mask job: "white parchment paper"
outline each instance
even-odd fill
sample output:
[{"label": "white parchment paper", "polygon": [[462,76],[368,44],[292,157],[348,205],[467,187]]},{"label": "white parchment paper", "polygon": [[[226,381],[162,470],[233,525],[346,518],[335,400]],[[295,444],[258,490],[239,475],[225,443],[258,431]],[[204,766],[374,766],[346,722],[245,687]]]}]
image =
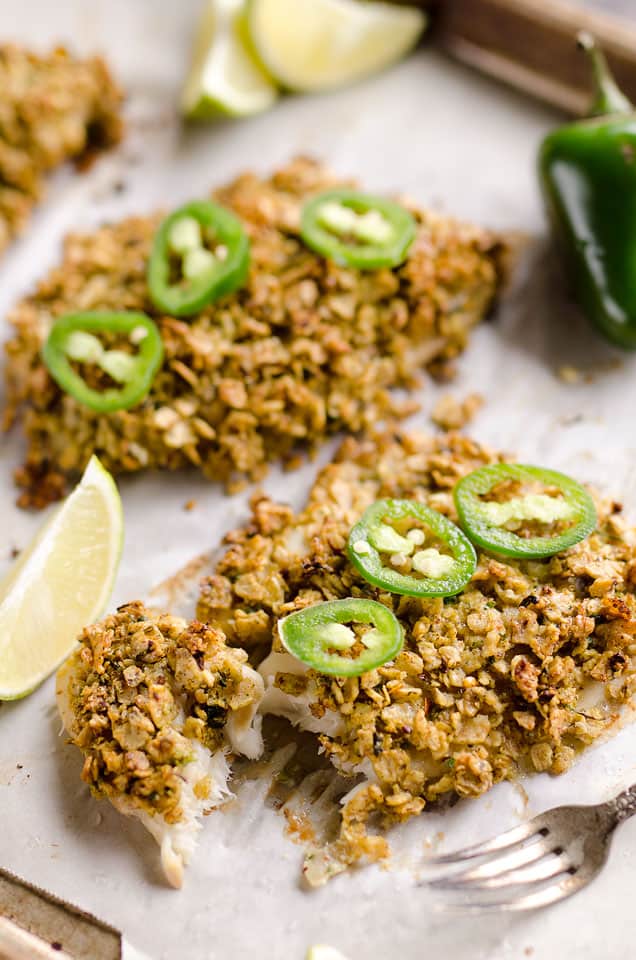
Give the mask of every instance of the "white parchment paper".
[{"label": "white parchment paper", "polygon": [[[64,172],[53,179],[48,200],[22,242],[0,261],[0,316],[58,257],[64,231],[195,197],[247,166],[266,171],[298,151],[319,154],[343,174],[357,174],[371,190],[404,190],[425,204],[500,228],[527,231],[531,236],[523,276],[493,322],[479,329],[462,361],[453,392],[481,391],[488,401],[471,429],[477,439],[518,453],[520,459],[556,467],[593,482],[623,501],[636,519],[636,360],[607,349],[565,301],[542,237],[544,228],[533,168],[538,139],[559,118],[426,51],[380,77],[328,97],[288,98],[262,118],[183,132],[175,119],[174,104],[197,8],[197,0],[23,0],[0,3],[0,35],[43,47],[62,40],[83,51],[103,49],[129,91],[130,136],[122,148],[79,179]],[[142,828],[91,799],[79,779],[80,754],[64,744],[54,707],[52,679],[25,701],[0,706],[0,864],[118,925],[131,942],[157,960],[300,960],[311,942],[329,942],[359,960],[434,956],[458,960],[515,960],[528,957],[622,960],[633,952],[636,821],[622,827],[607,869],[589,889],[563,905],[531,916],[450,919],[436,911],[432,894],[416,885],[417,865],[432,844],[449,848],[485,837],[558,802],[602,800],[636,779],[636,728],[627,727],[614,740],[594,750],[559,780],[540,775],[518,787],[501,785],[481,800],[461,803],[445,815],[425,814],[402,831],[391,870],[366,867],[310,894],[298,884],[302,851],[285,835],[283,819],[262,803],[263,782],[247,783],[232,806],[207,818],[199,850],[181,893],[162,885],[154,843]],[[112,606],[143,595],[246,517],[246,494],[229,499],[194,475],[138,477],[121,483],[126,515],[126,545]],[[0,575],[8,567],[11,548],[25,545],[42,519],[15,510],[11,473],[21,457],[19,436],[0,439]],[[291,475],[273,470],[264,488],[299,507],[315,473],[315,463]],[[587,370],[590,381],[566,386],[554,373],[564,363]],[[426,413],[440,391],[431,386],[421,394]],[[192,498],[197,504],[189,513],[182,508]]]}]

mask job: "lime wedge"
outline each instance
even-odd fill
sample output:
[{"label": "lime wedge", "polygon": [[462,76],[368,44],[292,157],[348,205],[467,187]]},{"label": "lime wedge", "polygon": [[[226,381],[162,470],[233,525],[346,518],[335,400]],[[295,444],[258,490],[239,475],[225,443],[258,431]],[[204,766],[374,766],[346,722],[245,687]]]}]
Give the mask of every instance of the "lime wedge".
[{"label": "lime wedge", "polygon": [[421,10],[380,2],[353,0],[247,0],[246,15],[253,46],[266,68],[283,86],[295,91],[320,91],[348,84],[366,75],[380,70],[403,57],[416,43],[426,24],[426,17]]},{"label": "lime wedge", "polygon": [[244,116],[262,111],[270,107],[278,96],[276,86],[253,56],[244,38],[243,0],[206,0],[203,15],[196,36],[191,69],[182,93],[181,110],[190,119],[212,119],[220,115],[233,116]]},{"label": "lime wedge", "polygon": [[114,481],[96,457],[92,457],[78,486],[43,526],[0,585],[0,700],[18,699],[35,689],[72,652],[80,629],[100,615],[109,599],[120,556],[123,538],[123,516],[120,498]]},{"label": "lime wedge", "polygon": [[320,944],[310,947],[306,956],[306,960],[347,960],[347,958],[337,949],[327,945]]}]

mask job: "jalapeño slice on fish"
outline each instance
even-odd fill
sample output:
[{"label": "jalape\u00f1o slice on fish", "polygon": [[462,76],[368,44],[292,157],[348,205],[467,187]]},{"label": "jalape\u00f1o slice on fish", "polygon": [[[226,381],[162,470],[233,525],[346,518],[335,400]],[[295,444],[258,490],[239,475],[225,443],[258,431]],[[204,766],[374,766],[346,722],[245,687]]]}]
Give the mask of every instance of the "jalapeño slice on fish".
[{"label": "jalape\u00f1o slice on fish", "polygon": [[372,600],[357,598],[349,598],[319,603],[299,610],[280,620],[278,624],[279,635],[285,649],[308,666],[322,673],[344,677],[360,675],[382,665],[396,656],[403,644],[403,634],[401,626],[393,613],[384,605]]},{"label": "jalape\u00f1o slice on fish", "polygon": [[157,308],[173,316],[191,316],[211,302],[243,285],[247,275],[249,264],[249,240],[240,220],[227,209],[208,201],[193,201],[182,206],[165,219],[156,232],[147,272],[150,297]]},{"label": "jalape\u00f1o slice on fish", "polygon": [[381,499],[372,504],[352,529],[348,539],[348,555],[352,563],[362,576],[373,585],[396,594],[425,597],[450,596],[459,593],[471,579],[476,567],[476,554],[474,548],[461,529],[436,510],[416,501],[391,499]]},{"label": "jalape\u00f1o slice on fish", "polygon": [[367,270],[399,266],[405,259],[416,235],[416,223],[414,217],[406,209],[391,201],[350,190],[333,190],[319,194],[308,201],[303,208],[301,218],[301,236],[306,245],[323,256],[341,265]]},{"label": "jalape\u00f1o slice on fish", "polygon": [[[527,559],[548,557],[563,551],[587,537],[597,526],[597,515],[591,496],[578,482],[563,473],[534,466],[518,464],[495,464],[481,467],[460,480],[454,488],[454,498],[462,526],[472,541],[487,550],[504,556]],[[495,499],[491,493],[501,484],[513,485],[515,493],[507,499]],[[543,535],[540,529],[548,525],[552,531]],[[531,491],[519,494],[515,491],[531,486]],[[525,526],[527,535],[516,533]]]},{"label": "jalape\u00f1o slice on fish", "polygon": [[[42,349],[42,358],[51,375],[60,388],[86,407],[104,413],[130,408],[141,402],[147,395],[163,359],[163,342],[157,325],[144,313],[87,311],[64,315],[55,321]],[[86,378],[99,381],[104,379],[104,374],[118,385],[101,388],[88,383]],[[102,339],[114,335],[122,347],[107,347]]]}]

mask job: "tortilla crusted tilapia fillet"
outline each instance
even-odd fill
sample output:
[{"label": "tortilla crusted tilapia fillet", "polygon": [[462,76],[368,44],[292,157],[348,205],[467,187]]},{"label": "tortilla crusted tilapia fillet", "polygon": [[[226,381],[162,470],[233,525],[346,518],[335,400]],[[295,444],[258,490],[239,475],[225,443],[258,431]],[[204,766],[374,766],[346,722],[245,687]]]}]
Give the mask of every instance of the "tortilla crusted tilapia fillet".
[{"label": "tortilla crusted tilapia fillet", "polygon": [[[149,298],[145,272],[152,240],[162,216],[133,217],[85,235],[68,236],[62,261],[9,316],[15,332],[7,347],[7,407],[3,421],[10,426],[22,406],[28,446],[26,463],[17,478],[24,491],[20,504],[39,506],[59,496],[95,452],[110,471],[119,473],[151,468],[177,469],[193,465],[233,490],[244,478],[260,479],[269,460],[295,461],[299,448],[312,449],[334,431],[361,431],[380,421],[414,411],[415,403],[391,395],[391,387],[414,388],[423,369],[446,364],[464,348],[470,330],[490,308],[499,286],[502,245],[492,233],[425,211],[414,210],[419,232],[407,260],[398,268],[363,272],[334,264],[306,248],[299,238],[300,209],[310,195],[340,183],[318,163],[298,157],[267,180],[248,173],[216,192],[216,199],[240,216],[251,241],[251,268],[245,287],[207,306],[187,321],[158,313]],[[59,390],[43,365],[38,352],[55,318],[71,310],[141,310],[156,319],[165,345],[165,359],[147,398],[133,409],[96,414]]]},{"label": "tortilla crusted tilapia fillet", "polygon": [[[361,441],[345,439],[334,462],[321,471],[303,511],[295,515],[291,509],[263,497],[254,498],[251,523],[226,537],[227,550],[203,585],[196,616],[224,631],[229,643],[249,650],[266,683],[261,712],[283,715],[303,729],[316,733],[320,746],[340,773],[361,779],[343,801],[340,834],[324,856],[312,854],[305,867],[308,880],[316,883],[361,857],[382,858],[389,852],[385,836],[369,832],[368,826],[405,820],[444,797],[475,797],[522,770],[561,773],[571,765],[577,751],[609,731],[620,707],[636,690],[636,532],[623,522],[620,504],[597,499],[598,527],[590,536],[563,553],[541,560],[512,560],[478,551],[478,568],[463,592],[450,598],[416,598],[389,594],[367,583],[349,562],[345,549],[349,530],[372,502],[383,497],[421,500],[457,522],[451,489],[461,476],[500,458],[459,433],[433,436],[392,432]],[[404,629],[405,645],[395,660],[357,678],[333,678],[310,669],[283,649],[275,627],[279,618],[308,605],[349,596],[371,598],[392,608]]]},{"label": "tortilla crusted tilapia fillet", "polygon": [[139,602],[127,604],[100,622],[83,629],[78,649],[57,673],[57,703],[66,731],[85,756],[82,777],[96,797],[108,799],[121,813],[139,819],[160,845],[162,869],[170,885],[181,887],[184,867],[194,853],[202,815],[232,797],[229,786],[231,753],[239,753],[253,759],[263,751],[259,717],[255,714],[263,692],[263,679],[247,665],[245,652],[227,648],[220,630],[166,614],[156,614]]},{"label": "tortilla crusted tilapia fillet", "polygon": [[120,112],[123,97],[102,58],[76,59],[61,47],[46,55],[39,55],[12,44],[0,44],[0,253],[24,227],[31,211],[42,195],[44,174],[68,160],[86,157],[94,151],[119,143],[123,127]]}]

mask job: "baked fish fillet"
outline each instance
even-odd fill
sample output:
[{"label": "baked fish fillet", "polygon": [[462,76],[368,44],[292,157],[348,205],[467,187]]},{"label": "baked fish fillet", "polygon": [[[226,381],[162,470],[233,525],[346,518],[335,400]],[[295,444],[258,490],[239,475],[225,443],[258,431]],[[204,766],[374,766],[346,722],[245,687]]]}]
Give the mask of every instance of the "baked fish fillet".
[{"label": "baked fish fillet", "polygon": [[[444,797],[478,797],[500,780],[513,778],[523,771],[561,773],[571,765],[578,751],[609,731],[621,706],[636,689],[636,534],[623,519],[620,504],[597,498],[598,527],[591,535],[566,551],[543,560],[513,560],[478,551],[478,568],[460,595],[447,598],[423,598],[393,595],[366,582],[349,562],[345,548],[350,529],[373,500],[389,497],[420,500],[456,521],[452,489],[459,477],[501,457],[460,434],[430,436],[392,431],[361,441],[345,440],[335,461],[320,473],[301,513],[262,497],[254,499],[251,522],[228,536],[226,552],[202,587],[196,616],[224,631],[229,643],[250,649],[266,684],[260,710],[281,715],[317,736],[318,745],[339,772],[361,780],[343,800],[340,835],[331,853],[345,863],[387,855],[386,835],[369,829],[375,823],[404,821]],[[303,606],[351,596],[378,600],[393,610],[404,630],[404,647],[394,660],[358,677],[336,678],[310,669],[283,649],[277,631],[278,619]],[[306,875],[310,879],[319,858],[314,857]]]},{"label": "baked fish fillet", "polygon": [[128,604],[82,632],[78,649],[57,673],[57,703],[66,731],[85,756],[82,777],[96,797],[106,797],[122,813],[139,819],[160,845],[162,867],[169,884],[180,888],[184,869],[195,849],[202,814],[231,797],[229,785],[231,755],[236,752],[255,759],[262,751],[261,719],[256,714],[263,692],[263,680],[246,662],[247,654],[227,647],[222,633],[214,628],[165,614],[156,614],[138,602]]},{"label": "baked fish fillet", "polygon": [[[391,392],[393,388],[412,389],[425,369],[447,373],[452,360],[466,345],[471,328],[489,311],[500,285],[502,242],[489,231],[412,207],[419,229],[405,262],[396,268],[364,271],[339,265],[306,248],[299,235],[301,207],[315,193],[344,184],[318,163],[300,157],[265,179],[248,172],[214,193],[215,199],[238,215],[250,239],[251,263],[246,285],[185,320],[166,315],[150,302],[146,276],[150,248],[163,215],[132,217],[89,233],[68,236],[62,260],[8,316],[14,335],[7,343],[5,427],[21,416],[28,443],[25,466],[17,474],[22,506],[41,506],[61,496],[95,452],[111,473],[192,467],[232,490],[247,479],[260,480],[269,461],[297,462],[299,450],[315,448],[334,432],[363,430],[380,421],[412,412],[418,404]],[[98,414],[59,389],[41,360],[40,349],[56,317],[76,310],[143,311],[158,323],[166,357],[145,400],[131,409]]]},{"label": "baked fish fillet", "polygon": [[105,62],[99,57],[78,59],[59,46],[48,54],[38,54],[15,44],[0,44],[0,252],[24,229],[31,211],[44,192],[44,177],[48,171],[69,160],[89,159],[92,153],[119,143],[123,129],[121,113],[123,94],[114,81]]}]

